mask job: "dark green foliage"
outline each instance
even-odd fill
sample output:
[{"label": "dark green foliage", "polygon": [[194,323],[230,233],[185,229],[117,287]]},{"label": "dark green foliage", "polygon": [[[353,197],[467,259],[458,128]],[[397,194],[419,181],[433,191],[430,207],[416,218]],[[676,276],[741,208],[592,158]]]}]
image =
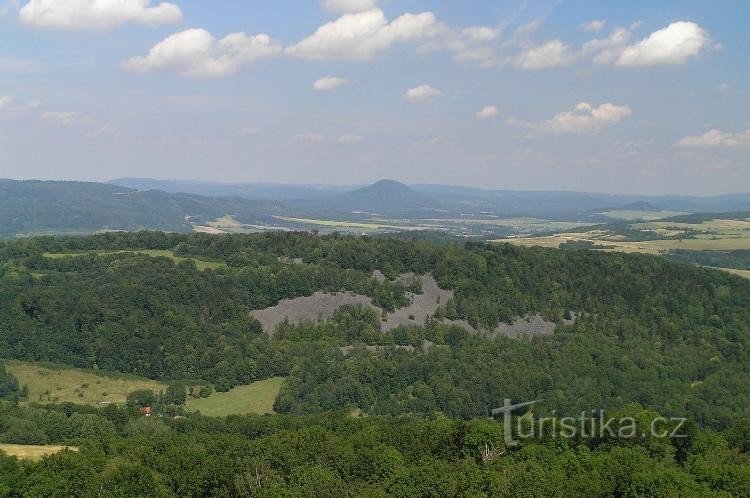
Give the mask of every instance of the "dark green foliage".
[{"label": "dark green foliage", "polygon": [[5,366],[1,361],[0,363],[0,400],[17,400],[25,397],[26,388],[21,388],[16,377],[6,371]]},{"label": "dark green foliage", "polygon": [[[489,419],[468,421],[370,417],[358,418],[336,413],[308,417],[248,416],[217,419],[195,416],[181,419],[133,417],[122,427],[112,427],[102,411],[67,405],[35,408],[0,406],[0,428],[17,419],[33,420],[35,428],[51,444],[74,444],[79,452],[64,451],[37,462],[19,462],[0,453],[0,492],[7,496],[342,496],[556,496],[747,496],[750,457],[726,434],[694,429],[689,439],[649,438],[620,439],[551,437],[522,441],[518,447],[505,447],[501,423]],[[72,436],[81,415],[101,419],[99,429],[84,437]],[[630,415],[647,426],[658,414],[633,406],[613,416]]]},{"label": "dark green foliage", "polygon": [[[286,233],[223,236],[187,235],[142,232],[104,234],[78,238],[36,238],[0,243],[0,357],[63,363],[81,367],[133,373],[164,380],[205,379],[218,391],[272,376],[289,377],[277,401],[277,410],[296,414],[354,407],[371,414],[415,413],[467,418],[485,415],[504,398],[551,400],[544,409],[567,410],[617,408],[633,400],[671,415],[688,414],[704,425],[723,429],[750,412],[750,283],[713,271],[677,265],[652,256],[520,248],[501,244],[468,243],[463,247],[391,239]],[[435,322],[381,333],[379,316],[366,308],[344,307],[326,324],[281,325],[272,339],[248,313],[290,297],[309,295],[318,290],[355,292],[371,296],[375,302],[390,308],[405,304],[405,286],[388,281],[379,284],[371,275],[376,269],[392,279],[403,273],[432,273],[442,287],[454,290],[454,299],[439,305],[438,317],[463,319],[484,330],[534,312],[558,322],[575,314],[577,323],[559,327],[555,335],[528,340],[486,339]],[[178,254],[231,262],[227,269],[200,271],[165,258],[126,253],[53,259],[42,256],[46,252],[171,248]],[[284,259],[302,258],[302,264],[285,264]],[[347,356],[338,348],[353,346]]]},{"label": "dark green foliage", "polygon": [[750,250],[734,250],[730,251],[708,250],[695,251],[679,249],[675,249],[668,252],[666,256],[669,260],[696,264],[704,266],[750,270]]}]

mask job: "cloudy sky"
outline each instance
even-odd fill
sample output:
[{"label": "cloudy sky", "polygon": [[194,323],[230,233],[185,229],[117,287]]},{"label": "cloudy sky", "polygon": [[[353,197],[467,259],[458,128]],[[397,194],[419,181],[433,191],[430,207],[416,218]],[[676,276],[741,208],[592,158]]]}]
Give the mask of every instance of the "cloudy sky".
[{"label": "cloudy sky", "polygon": [[652,2],[454,0],[173,0],[0,0],[0,177],[102,180],[125,176],[225,181],[348,184],[392,178],[409,183],[461,184],[491,188],[577,190],[624,193],[676,193],[709,194],[750,191],[750,1],[681,0]]}]

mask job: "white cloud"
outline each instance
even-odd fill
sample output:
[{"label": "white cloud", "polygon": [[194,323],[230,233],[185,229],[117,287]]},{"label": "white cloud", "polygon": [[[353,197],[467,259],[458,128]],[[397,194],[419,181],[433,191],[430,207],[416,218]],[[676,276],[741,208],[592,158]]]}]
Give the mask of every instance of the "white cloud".
[{"label": "white cloud", "polygon": [[443,28],[431,12],[416,14],[407,13],[389,23],[380,9],[374,9],[368,11],[345,15],[321,26],[311,35],[286,50],[289,55],[314,59],[349,59],[362,60],[369,59],[397,43],[427,39],[439,33]]},{"label": "white cloud", "polygon": [[486,106],[476,113],[476,117],[483,120],[490,119],[495,117],[500,113],[497,107],[490,105]]},{"label": "white cloud", "polygon": [[22,74],[38,72],[42,69],[41,65],[31,60],[21,58],[7,57],[0,57],[0,72],[5,73],[11,73]]},{"label": "white cloud", "polygon": [[328,141],[327,137],[325,135],[318,133],[305,133],[294,135],[291,139],[292,142],[298,144],[307,146],[316,145],[322,144]]},{"label": "white cloud", "polygon": [[260,58],[269,57],[281,52],[282,46],[265,34],[249,36],[242,32],[232,33],[221,39],[217,39],[205,29],[189,29],[174,34],[152,47],[147,55],[142,57],[134,57],[124,62],[122,66],[129,70],[139,72],[148,72],[158,70],[174,70],[187,77],[221,77],[233,74],[241,67]]},{"label": "white cloud", "polygon": [[348,81],[344,78],[327,76],[316,80],[313,84],[313,89],[320,91],[326,91],[334,89],[345,84]]},{"label": "white cloud", "polygon": [[551,40],[542,45],[528,48],[524,50],[513,59],[514,64],[521,69],[534,70],[567,65],[575,60],[575,55],[568,45],[559,40]]},{"label": "white cloud", "polygon": [[422,84],[414,88],[409,89],[404,95],[404,99],[409,102],[415,104],[422,104],[431,103],[436,98],[443,94],[440,91],[426,84]]},{"label": "white cloud", "polygon": [[609,103],[605,103],[593,108],[589,103],[581,102],[571,111],[561,112],[549,120],[539,123],[530,123],[509,119],[509,123],[526,127],[536,135],[589,134],[597,133],[606,127],[629,117],[632,113],[630,107]]},{"label": "white cloud", "polygon": [[335,14],[342,14],[355,13],[370,10],[377,8],[377,2],[374,0],[321,0],[321,4],[324,9]]},{"label": "white cloud", "polygon": [[260,132],[260,128],[255,126],[245,126],[240,129],[240,133],[244,135],[249,135],[247,136],[255,135]]},{"label": "white cloud", "polygon": [[723,93],[723,92],[727,92],[730,88],[730,85],[726,83],[722,83],[718,86],[718,90]]},{"label": "white cloud", "polygon": [[340,136],[337,140],[339,144],[345,144],[345,145],[358,143],[362,141],[363,137],[359,135],[353,134],[345,134]]},{"label": "white cloud", "polygon": [[707,148],[714,147],[745,147],[750,146],[750,129],[733,133],[723,131],[716,129],[712,129],[701,135],[684,137],[678,143],[679,146],[684,147]]},{"label": "white cloud", "polygon": [[0,96],[0,111],[5,109],[11,105],[13,101],[14,100],[12,96]]},{"label": "white cloud", "polygon": [[586,23],[579,25],[579,29],[590,32],[600,32],[604,28],[606,24],[606,20],[593,20]]},{"label": "white cloud", "polygon": [[594,39],[584,43],[581,49],[581,55],[586,56],[596,54],[593,59],[595,64],[611,64],[619,57],[623,49],[630,40],[632,35],[629,29],[621,27],[616,27],[607,38],[599,39]]},{"label": "white cloud", "polygon": [[50,122],[64,126],[68,126],[72,124],[76,120],[78,116],[78,112],[68,111],[47,111],[49,112],[44,112],[41,116],[42,119]]},{"label": "white cloud", "polygon": [[170,3],[160,3],[152,7],[150,0],[31,0],[19,11],[19,18],[23,23],[34,27],[73,30],[103,30],[112,29],[129,22],[152,26],[180,23],[182,19],[182,13],[177,5]]},{"label": "white cloud", "polygon": [[614,62],[617,66],[643,66],[672,65],[685,63],[690,58],[696,56],[710,44],[710,38],[707,32],[694,22],[680,21],[671,24],[664,28],[652,33],[646,38],[632,45],[625,47]]},{"label": "white cloud", "polygon": [[474,64],[483,67],[493,67],[500,62],[493,42],[500,36],[500,29],[483,26],[472,26],[457,30],[442,26],[438,29],[441,35],[419,47],[419,52],[424,53],[436,50],[447,50],[454,53],[453,61],[463,64]]}]

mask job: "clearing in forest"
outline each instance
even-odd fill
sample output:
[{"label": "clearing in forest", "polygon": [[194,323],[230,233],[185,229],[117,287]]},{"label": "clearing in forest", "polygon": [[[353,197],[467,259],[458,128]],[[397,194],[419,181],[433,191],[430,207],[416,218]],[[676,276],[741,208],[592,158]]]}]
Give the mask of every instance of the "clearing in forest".
[{"label": "clearing in forest", "polygon": [[14,456],[20,459],[25,459],[37,461],[42,459],[43,457],[57,453],[66,449],[72,451],[77,452],[78,448],[69,446],[49,445],[33,445],[11,444],[0,444],[0,451],[3,451],[10,456]]},{"label": "clearing in forest", "polygon": [[206,398],[189,398],[186,405],[187,411],[200,411],[203,416],[219,416],[253,414],[273,414],[273,405],[284,379],[280,377],[269,378],[251,384],[238,386],[227,392],[215,392]]},{"label": "clearing in forest", "polygon": [[124,403],[128,394],[133,391],[141,389],[149,389],[157,393],[166,389],[166,385],[156,381],[129,375],[110,375],[69,367],[38,363],[7,360],[5,364],[7,371],[17,378],[20,385],[28,387],[27,402],[50,403],[58,403],[67,402],[97,405],[113,403]]}]

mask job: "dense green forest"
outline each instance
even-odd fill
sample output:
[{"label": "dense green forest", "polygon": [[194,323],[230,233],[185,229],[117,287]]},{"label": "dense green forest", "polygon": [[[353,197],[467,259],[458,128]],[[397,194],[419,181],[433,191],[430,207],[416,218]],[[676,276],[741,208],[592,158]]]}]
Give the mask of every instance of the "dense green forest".
[{"label": "dense green forest", "polygon": [[[152,232],[122,233],[79,237],[39,237],[0,242],[0,358],[52,362],[101,371],[126,372],[170,382],[166,393],[133,392],[126,406],[37,405],[25,399],[23,385],[0,368],[0,424],[0,443],[71,445],[77,447],[32,463],[0,455],[0,496],[141,496],[356,496],[746,496],[750,485],[750,306],[750,282],[724,273],[645,255],[531,248],[473,242],[436,244],[419,239],[285,233],[220,236]],[[512,448],[503,444],[503,426],[488,415],[505,400],[542,400],[522,420],[573,415],[592,409],[633,417],[645,426],[658,415],[689,418],[680,438],[539,437]],[[384,331],[378,309],[360,305],[343,305],[331,318],[319,322],[283,323],[266,332],[249,312],[321,290],[361,293],[385,311],[404,307],[417,287],[395,280],[403,273],[430,274],[455,296],[423,323]],[[286,377],[271,416],[211,418],[183,412],[186,381],[209,383],[216,391],[274,376]],[[537,313],[558,324],[553,335],[516,338],[488,334],[497,324]],[[162,417],[142,417],[136,408],[152,404]],[[453,325],[443,319],[466,319],[479,333]],[[139,252],[146,250],[170,251],[181,260]],[[198,270],[197,259],[226,265]],[[374,278],[374,269],[388,278]]]},{"label": "dense green forest", "polygon": [[[203,379],[219,390],[273,376],[288,378],[275,404],[278,412],[298,414],[353,408],[371,414],[446,416],[466,419],[486,415],[505,398],[548,400],[540,409],[573,412],[591,408],[616,409],[631,401],[670,415],[687,415],[705,426],[723,429],[750,414],[750,362],[748,357],[750,330],[750,282],[715,271],[675,264],[656,257],[467,243],[463,247],[405,240],[296,233],[217,236],[139,232],[63,238],[32,238],[0,243],[0,357],[61,363],[85,368],[132,373],[156,379]],[[274,337],[266,333],[248,312],[275,304],[282,298],[310,295],[317,290],[346,290],[370,296],[373,303],[387,310],[406,305],[406,288],[394,281],[380,282],[371,275],[376,268],[392,279],[403,272],[432,273],[442,287],[454,290],[454,299],[441,305],[433,321],[380,333],[379,316],[362,309],[344,309],[325,324],[284,325]],[[560,323],[554,335],[529,339],[491,338],[439,322],[439,318],[464,319],[482,330],[535,312]],[[227,268],[199,271],[193,262],[138,254],[137,249],[174,249],[174,254],[226,262]],[[364,345],[415,345],[413,350],[397,348],[364,349]],[[574,324],[564,325],[561,318],[572,311],[578,317]],[[82,253],[68,257],[48,258],[47,253]],[[303,259],[301,264],[286,264],[281,257]],[[348,355],[339,348],[355,345]]]},{"label": "dense green forest", "polygon": [[[260,416],[144,418],[134,409],[111,405],[103,409],[68,404],[39,407],[0,406],[0,434],[4,439],[21,443],[54,443],[74,446],[78,451],[64,451],[38,462],[20,461],[0,454],[0,496],[257,496],[332,497],[365,496],[438,497],[447,496],[567,497],[574,496],[663,497],[748,496],[750,485],[750,425],[745,423],[720,433],[703,430],[689,423],[678,438],[547,437],[510,447],[504,445],[502,424],[486,418],[467,421],[410,417],[352,417],[341,412],[302,417]],[[630,404],[614,415],[631,417],[639,429],[647,427],[657,414]]]},{"label": "dense green forest", "polygon": [[692,263],[700,265],[724,268],[730,268],[746,270],[750,270],[750,250],[730,250],[732,251],[707,250],[695,251],[678,249],[669,251],[666,255],[667,258],[675,261]]}]

